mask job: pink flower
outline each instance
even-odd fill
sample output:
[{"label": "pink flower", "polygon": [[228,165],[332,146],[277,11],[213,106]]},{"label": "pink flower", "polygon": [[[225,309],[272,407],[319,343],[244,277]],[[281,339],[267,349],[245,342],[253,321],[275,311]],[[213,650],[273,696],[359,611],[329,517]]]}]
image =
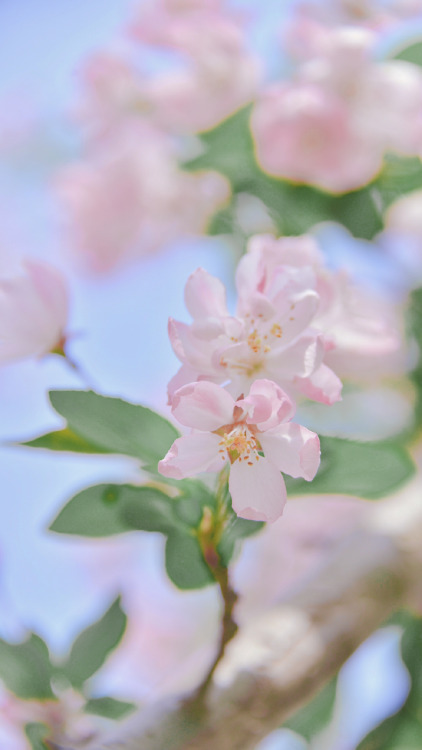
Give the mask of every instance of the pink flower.
[{"label": "pink flower", "polygon": [[379,62],[372,59],[376,35],[365,29],[355,26],[328,28],[308,21],[301,30],[305,38],[314,36],[313,43],[308,45],[309,57],[298,68],[296,76],[291,82],[274,84],[265,88],[255,104],[251,119],[251,126],[255,141],[257,157],[263,168],[270,173],[296,182],[310,183],[334,193],[353,190],[372,180],[381,168],[384,154],[390,151],[407,154],[417,154],[420,147],[422,124],[422,74],[417,66],[398,60]]},{"label": "pink flower", "polygon": [[170,401],[175,390],[185,383],[204,379],[229,385],[229,389],[236,397],[247,390],[257,377],[268,377],[289,392],[300,393],[324,403],[332,403],[340,398],[341,382],[323,362],[325,352],[324,337],[312,325],[319,306],[319,297],[315,289],[315,275],[311,267],[297,268],[279,264],[269,279],[264,291],[249,283],[244,294],[242,284],[238,284],[239,294],[238,316],[229,316],[225,300],[225,290],[221,282],[199,268],[188,280],[185,290],[186,305],[193,318],[191,326],[169,319],[169,335],[175,354],[184,364],[169,385]]},{"label": "pink flower", "polygon": [[59,194],[68,212],[72,244],[71,248],[89,270],[96,272],[108,271],[123,260],[141,256],[181,237],[203,231],[210,217],[229,197],[228,180],[214,172],[187,173],[179,169],[174,147],[169,138],[142,120],[120,129],[110,137],[85,161],[71,165],[60,174],[57,187]]},{"label": "pink flower", "polygon": [[399,325],[390,306],[372,292],[354,284],[345,271],[334,272],[324,267],[322,255],[315,240],[309,236],[275,238],[271,235],[258,235],[250,239],[247,253],[240,261],[237,271],[237,284],[240,298],[239,305],[244,313],[254,293],[271,295],[272,281],[279,267],[311,268],[315,276],[315,287],[319,297],[318,307],[311,325],[324,336],[325,348],[323,367],[329,366],[339,377],[351,377],[365,380],[396,371],[403,367],[403,348]]},{"label": "pink flower", "polygon": [[139,21],[132,26],[132,35],[142,43],[163,46],[175,51],[181,58],[177,68],[158,73],[151,78],[149,93],[155,116],[168,129],[173,131],[194,132],[210,128],[252,99],[256,91],[260,75],[258,62],[246,48],[240,14],[231,14],[216,0],[182,2],[167,0],[149,3],[142,9]]},{"label": "pink flower", "polygon": [[89,135],[98,138],[109,135],[114,130],[124,124],[126,119],[133,119],[148,114],[151,107],[148,101],[146,89],[147,84],[132,66],[124,60],[109,53],[105,52],[93,56],[88,60],[81,72],[83,91],[82,100],[75,113],[80,121],[88,127]]},{"label": "pink flower", "polygon": [[64,331],[68,316],[68,292],[64,278],[57,270],[45,264],[28,260],[24,264],[24,273],[12,278],[0,279],[0,364],[31,357],[40,357],[56,349],[62,348],[64,341]]},{"label": "pink flower", "polygon": [[239,516],[253,520],[274,521],[281,515],[287,498],[282,472],[311,481],[315,475],[320,463],[319,439],[317,435],[300,425],[291,422],[296,408],[286,393],[273,382],[268,380],[256,380],[252,385],[248,395],[235,401],[228,392],[216,384],[204,381],[187,385],[175,392],[171,411],[180,422],[194,430],[191,434],[177,439],[165,457],[159,464],[159,471],[166,476],[179,479],[205,472],[218,472],[226,463],[230,463],[229,487],[232,498],[233,508]]},{"label": "pink flower", "polygon": [[302,82],[275,84],[267,88],[257,100],[251,117],[251,127],[255,142],[257,159],[265,171],[295,182],[315,184],[328,191],[335,193],[354,189],[369,181],[381,167],[381,152],[369,139],[365,139],[352,129],[348,109],[338,96],[313,83]]}]

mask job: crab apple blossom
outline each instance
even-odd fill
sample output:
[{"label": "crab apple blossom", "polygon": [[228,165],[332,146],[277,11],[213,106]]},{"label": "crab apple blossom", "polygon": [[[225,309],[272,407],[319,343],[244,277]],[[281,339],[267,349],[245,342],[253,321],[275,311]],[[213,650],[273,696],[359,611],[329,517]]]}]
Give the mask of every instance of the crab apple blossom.
[{"label": "crab apple blossom", "polygon": [[325,267],[322,254],[315,239],[309,235],[276,238],[272,235],[256,235],[249,240],[248,251],[239,262],[236,275],[236,282],[239,293],[239,308],[245,315],[251,298],[258,293],[265,297],[271,296],[273,280],[279,269],[288,266],[305,269],[310,267],[315,275],[315,287],[319,298],[318,307],[311,325],[323,334],[325,343],[324,366],[329,366],[342,378],[356,378],[365,380],[385,374],[392,374],[404,368],[404,354],[399,322],[390,304],[366,288],[356,285],[345,271],[333,271]]},{"label": "crab apple blossom", "polygon": [[95,272],[108,271],[124,259],[133,258],[155,250],[177,238],[202,231],[213,212],[227,200],[229,193],[227,179],[214,172],[201,172],[193,174],[180,170],[172,142],[162,133],[145,122],[138,122],[120,130],[111,137],[85,161],[68,166],[58,177],[57,189],[68,215],[72,240],[71,249],[89,270]]},{"label": "crab apple blossom", "polygon": [[284,82],[267,87],[256,101],[251,119],[251,126],[254,139],[257,158],[263,169],[269,173],[295,182],[315,184],[327,191],[336,193],[354,189],[369,181],[381,169],[381,153],[368,138],[362,137],[352,129],[348,110],[342,101],[330,92],[310,82]]},{"label": "crab apple blossom", "polygon": [[175,68],[158,73],[150,78],[148,96],[156,119],[169,130],[190,133],[208,129],[251,100],[256,92],[260,77],[260,66],[257,60],[246,47],[242,26],[241,14],[230,14],[220,2],[171,2],[164,0],[146,5],[132,27],[132,36],[143,44],[158,45],[168,48],[180,56],[180,62]]},{"label": "crab apple blossom", "polygon": [[302,35],[312,37],[308,56],[298,68],[295,77],[289,82],[276,83],[264,88],[255,105],[250,121],[258,160],[267,172],[297,182],[314,184],[330,192],[339,193],[355,189],[372,180],[382,167],[384,154],[391,151],[407,155],[417,154],[420,148],[422,125],[422,74],[417,66],[400,60],[380,61],[373,59],[376,34],[357,26],[324,27],[309,22],[301,31]]},{"label": "crab apple blossom", "polygon": [[224,285],[202,269],[198,269],[188,279],[185,290],[186,305],[193,318],[193,323],[189,325],[169,319],[169,335],[174,351],[183,364],[179,371],[169,384],[169,398],[171,402],[175,390],[186,383],[203,379],[226,384],[235,397],[247,390],[257,377],[269,378],[290,393],[301,394],[324,403],[332,403],[340,399],[341,381],[324,362],[325,350],[324,337],[312,324],[319,307],[319,297],[315,288],[316,280],[313,269],[309,267],[298,268],[279,265],[269,282],[264,294],[257,288],[249,286],[251,293],[246,303],[242,285],[238,285],[240,302],[237,316],[230,316],[227,311]]},{"label": "crab apple blossom", "polygon": [[68,292],[66,283],[60,272],[47,264],[26,260],[23,265],[24,272],[13,277],[0,279],[0,365],[29,357],[40,357],[55,350],[62,350],[65,338],[64,332],[68,317]]},{"label": "crab apple blossom", "polygon": [[273,522],[282,514],[286,499],[286,489],[281,472],[310,481],[315,475],[320,463],[320,452],[318,436],[306,428],[291,421],[295,412],[294,404],[285,392],[272,381],[264,379],[253,382],[248,395],[235,400],[223,387],[207,381],[188,384],[175,392],[171,410],[180,423],[194,429],[191,434],[177,439],[165,457],[159,464],[159,471],[166,476],[179,479],[205,472],[215,472],[221,470],[225,464],[230,463],[229,487],[234,511],[243,518]]}]

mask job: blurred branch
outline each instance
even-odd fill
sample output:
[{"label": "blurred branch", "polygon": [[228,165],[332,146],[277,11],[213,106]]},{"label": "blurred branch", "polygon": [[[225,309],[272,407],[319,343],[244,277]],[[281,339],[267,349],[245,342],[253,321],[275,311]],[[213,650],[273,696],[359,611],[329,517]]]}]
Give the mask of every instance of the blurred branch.
[{"label": "blurred branch", "polygon": [[[422,514],[420,499],[420,480],[414,480],[409,493],[384,502],[370,516],[366,528],[355,533],[339,546],[329,563],[302,590],[241,630],[227,647],[224,661],[217,667],[208,697],[206,713],[199,713],[183,700],[163,703],[138,714],[119,727],[119,739],[108,738],[88,746],[91,750],[252,750],[260,740],[277,727],[306,702],[334,675],[353,652],[391,613],[405,604],[422,600],[421,558]],[[400,511],[400,524],[395,521],[396,511]],[[406,511],[407,496],[410,504]]]}]

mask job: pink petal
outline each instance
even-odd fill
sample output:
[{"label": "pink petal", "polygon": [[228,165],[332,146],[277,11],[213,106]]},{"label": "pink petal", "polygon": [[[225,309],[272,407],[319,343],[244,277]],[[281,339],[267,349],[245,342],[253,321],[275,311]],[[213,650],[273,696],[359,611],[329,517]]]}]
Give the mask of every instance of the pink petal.
[{"label": "pink petal", "polygon": [[225,288],[221,281],[207,272],[203,268],[198,268],[189,278],[185,287],[185,303],[188,310],[193,318],[227,316],[226,295]]},{"label": "pink petal", "polygon": [[266,379],[258,379],[251,385],[249,395],[243,400],[238,402],[238,405],[248,410],[248,417],[246,421],[257,425],[259,429],[264,431],[276,426],[282,422],[287,421],[292,418],[295,412],[295,406],[287,394],[274,382]]},{"label": "pink petal", "polygon": [[295,385],[302,394],[313,400],[330,405],[342,399],[341,398],[342,382],[332,370],[324,364],[321,364],[308,378],[296,378]]},{"label": "pink petal", "polygon": [[321,337],[312,331],[302,336],[287,347],[269,354],[267,358],[267,364],[266,369],[271,379],[276,381],[285,380],[292,380],[295,378],[307,378],[320,366],[324,353],[324,345]]},{"label": "pink petal", "polygon": [[172,412],[181,424],[204,431],[213,431],[224,425],[233,422],[233,411],[235,404],[233,397],[222,387],[214,383],[206,381],[194,382],[179,389],[174,393],[172,403]]},{"label": "pink petal", "polygon": [[168,404],[172,404],[174,393],[183,386],[189,383],[195,382],[198,377],[198,372],[193,369],[189,365],[183,364],[177,372],[169,382],[167,387],[168,399]]},{"label": "pink petal", "polygon": [[306,428],[295,423],[288,423],[275,428],[258,436],[266,457],[278,470],[288,474],[293,477],[301,477],[309,481],[313,479],[318,469],[320,462],[320,445],[318,436]]},{"label": "pink petal", "polygon": [[194,433],[190,435],[176,439],[172,446],[166,455],[158,464],[158,469],[161,474],[168,477],[176,479],[180,479],[198,474],[204,472],[216,472],[222,469],[227,458],[225,454],[221,459],[222,454],[218,454],[220,437],[211,433],[199,434]]},{"label": "pink petal", "polygon": [[237,460],[231,467],[229,481],[229,487],[232,498],[233,509],[240,517],[252,520],[272,522],[281,516],[287,499],[285,484],[282,476],[276,467],[264,458],[259,456],[249,462]]}]

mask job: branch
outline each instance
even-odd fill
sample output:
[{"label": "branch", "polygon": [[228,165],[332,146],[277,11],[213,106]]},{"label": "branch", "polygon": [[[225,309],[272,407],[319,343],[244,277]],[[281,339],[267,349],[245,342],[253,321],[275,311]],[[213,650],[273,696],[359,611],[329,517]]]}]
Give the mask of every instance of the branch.
[{"label": "branch", "polygon": [[407,510],[403,494],[370,513],[366,529],[356,532],[338,547],[327,566],[299,592],[244,629],[227,645],[224,660],[217,667],[207,700],[205,713],[194,710],[195,706],[181,699],[163,703],[137,715],[120,727],[120,739],[111,738],[90,745],[88,750],[232,750],[253,750],[258,742],[276,728],[305,703],[332,677],[355,650],[391,613],[415,598],[422,599],[421,561],[422,514],[419,479],[410,493]]}]

